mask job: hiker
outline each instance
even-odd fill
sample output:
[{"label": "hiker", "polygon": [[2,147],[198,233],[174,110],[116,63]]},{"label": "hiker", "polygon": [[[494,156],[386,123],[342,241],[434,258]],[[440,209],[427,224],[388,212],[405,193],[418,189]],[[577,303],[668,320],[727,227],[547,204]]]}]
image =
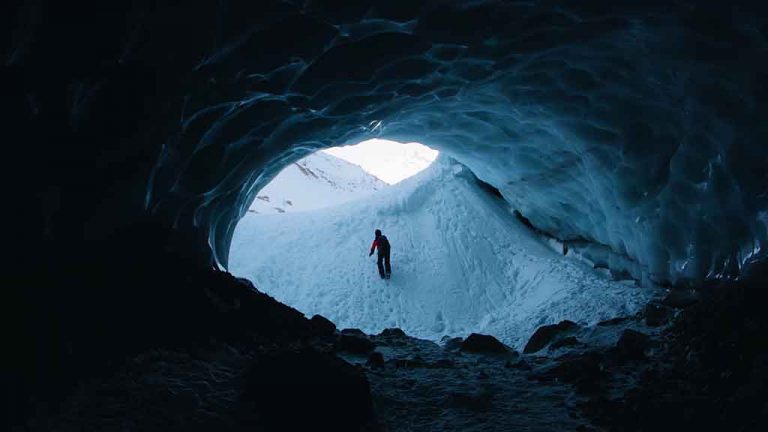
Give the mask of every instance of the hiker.
[{"label": "hiker", "polygon": [[390,279],[391,272],[390,259],[390,244],[386,236],[383,235],[379,229],[375,229],[375,237],[370,250],[369,256],[372,256],[374,249],[378,248],[378,258],[377,262],[379,273],[382,279]]}]

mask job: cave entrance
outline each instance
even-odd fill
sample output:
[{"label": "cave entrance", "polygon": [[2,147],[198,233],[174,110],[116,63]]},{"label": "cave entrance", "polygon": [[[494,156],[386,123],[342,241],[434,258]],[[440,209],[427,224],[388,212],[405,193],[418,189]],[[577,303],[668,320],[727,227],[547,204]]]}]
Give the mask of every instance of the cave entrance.
[{"label": "cave entrance", "polygon": [[[412,336],[438,341],[446,336],[465,336],[473,332],[493,335],[519,349],[538,326],[566,319],[588,323],[633,312],[643,304],[644,291],[613,282],[602,274],[553,250],[515,216],[501,192],[478,178],[472,170],[459,161],[423,146],[376,141],[316,152],[310,162],[300,161],[290,166],[258,193],[253,205],[236,227],[230,249],[229,271],[252,281],[261,290],[308,315],[321,314],[343,328],[359,328],[368,333],[377,333],[386,328],[399,327]],[[380,279],[375,255],[369,256],[375,229],[381,229],[391,242],[392,279]]]}]

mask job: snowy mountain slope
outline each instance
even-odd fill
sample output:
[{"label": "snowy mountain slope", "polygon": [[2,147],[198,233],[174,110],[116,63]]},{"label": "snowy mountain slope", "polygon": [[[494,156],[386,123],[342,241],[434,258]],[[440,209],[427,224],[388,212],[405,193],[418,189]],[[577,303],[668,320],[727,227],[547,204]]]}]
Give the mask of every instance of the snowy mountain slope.
[{"label": "snowy mountain slope", "polygon": [[[253,280],[259,288],[308,315],[322,314],[342,327],[357,327],[369,332],[377,332],[387,327],[399,327],[418,337],[437,339],[444,335],[463,336],[471,332],[490,333],[519,349],[538,326],[566,319],[593,324],[602,319],[635,313],[654,291],[612,281],[582,263],[562,256],[541,242],[524,226],[510,215],[501,201],[482,190],[469,170],[445,157],[440,157],[431,167],[418,175],[377,193],[371,198],[313,212],[278,216],[246,215],[236,229],[231,250],[230,271]],[[392,281],[382,281],[377,274],[374,257],[367,257],[375,228],[381,228],[392,244]],[[267,246],[272,253],[260,253]]]},{"label": "snowy mountain slope", "polygon": [[278,174],[265,188],[261,190],[249,209],[250,214],[270,214],[298,212],[333,206],[364,197],[389,185],[367,172],[358,166],[323,152],[317,152],[290,165]]},{"label": "snowy mountain slope", "polygon": [[322,152],[333,155],[365,168],[365,170],[389,184],[395,184],[427,168],[438,157],[438,151],[419,143],[407,143],[378,139],[373,139],[350,146],[335,147],[322,150]]}]

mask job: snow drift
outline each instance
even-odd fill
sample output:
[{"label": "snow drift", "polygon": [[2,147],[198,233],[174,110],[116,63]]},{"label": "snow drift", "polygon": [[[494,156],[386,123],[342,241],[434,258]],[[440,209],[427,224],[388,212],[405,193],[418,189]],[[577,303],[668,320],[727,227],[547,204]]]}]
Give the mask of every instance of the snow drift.
[{"label": "snow drift", "polygon": [[[447,157],[440,157],[431,167],[416,176],[357,201],[312,212],[274,215],[246,215],[236,229],[230,254],[230,269],[235,274],[253,280],[259,288],[308,315],[322,314],[342,327],[357,327],[368,332],[377,332],[388,327],[399,327],[416,336],[438,340],[443,335],[464,336],[471,332],[490,333],[519,348],[538,326],[568,319],[592,325],[602,319],[634,313],[653,295],[653,290],[637,288],[633,283],[616,283],[582,263],[563,256],[549,247],[513,216],[504,201],[483,189],[469,169]],[[393,276],[390,281],[380,280],[373,257],[367,257],[375,228],[381,228],[392,243]]]}]

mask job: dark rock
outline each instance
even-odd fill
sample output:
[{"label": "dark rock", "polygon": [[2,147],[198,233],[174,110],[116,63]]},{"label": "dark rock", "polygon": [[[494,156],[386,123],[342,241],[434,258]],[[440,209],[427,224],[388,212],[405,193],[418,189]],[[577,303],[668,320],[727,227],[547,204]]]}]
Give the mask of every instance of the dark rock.
[{"label": "dark rock", "polygon": [[455,364],[453,360],[449,359],[439,359],[430,365],[430,367],[435,368],[451,368],[455,366]]},{"label": "dark rock", "polygon": [[580,343],[577,338],[573,336],[570,336],[556,341],[550,345],[550,350],[554,350],[565,347],[569,347],[578,345]]},{"label": "dark rock", "polygon": [[576,329],[578,325],[572,321],[564,320],[557,324],[551,325],[546,325],[539,328],[536,331],[529,340],[525,347],[523,352],[527,354],[538,352],[551,342],[558,336]]},{"label": "dark rock", "polygon": [[361,336],[355,333],[356,334],[341,334],[337,340],[335,349],[339,351],[343,351],[356,354],[365,354],[371,351],[375,348],[375,344],[364,334]]},{"label": "dark rock", "polygon": [[616,317],[610,319],[599,322],[597,325],[602,327],[607,326],[611,326],[623,323],[629,319],[628,317]]},{"label": "dark rock", "polygon": [[630,329],[625,329],[617,343],[614,349],[619,358],[623,360],[641,360],[645,358],[645,351],[649,345],[649,338],[646,334]]},{"label": "dark rock", "polygon": [[384,337],[405,337],[406,335],[404,331],[398,328],[387,328],[382,331],[379,335],[379,336]]},{"label": "dark rock", "polygon": [[647,369],[640,374],[640,378],[639,382],[645,385],[648,385],[652,383],[660,377],[660,372],[656,369]]},{"label": "dark rock", "polygon": [[626,408],[618,399],[610,399],[602,395],[600,396],[594,397],[584,402],[578,404],[581,411],[588,416],[592,418],[599,418],[602,422],[609,418],[615,417],[616,413],[620,413]]},{"label": "dark rock", "polygon": [[[252,421],[256,423],[254,430],[315,430],[358,431],[373,420],[373,409],[368,380],[356,368],[331,354],[307,349],[264,354],[250,367],[246,374],[244,389],[242,396],[243,410],[253,412]],[[339,407],[344,407],[343,414],[339,412]]]},{"label": "dark rock", "polygon": [[491,405],[492,394],[485,392],[474,394],[459,392],[451,392],[447,399],[447,404],[453,407],[464,408],[476,411],[483,411],[489,409]]},{"label": "dark rock", "polygon": [[450,337],[444,337],[443,340],[444,345],[443,346],[444,349],[450,351],[455,351],[461,349],[462,344],[464,339],[460,337],[448,338]]},{"label": "dark rock", "polygon": [[484,353],[505,353],[510,350],[493,336],[472,333],[461,344],[461,351],[465,352]]},{"label": "dark rock", "polygon": [[699,301],[699,296],[697,292],[693,290],[671,290],[667,296],[661,301],[663,305],[677,309],[681,309],[689,307],[695,304]]},{"label": "dark rock", "polygon": [[320,315],[314,315],[310,320],[310,322],[318,334],[326,336],[333,335],[336,331],[336,325],[332,322],[326,318]]},{"label": "dark rock", "polygon": [[650,303],[646,305],[643,311],[643,316],[644,316],[646,325],[653,327],[657,327],[666,324],[670,319],[672,315],[672,311],[665,306],[658,304]]},{"label": "dark rock", "polygon": [[367,363],[366,363],[369,367],[376,368],[380,367],[384,365],[384,358],[381,352],[372,352],[369,356]]},{"label": "dark rock", "polygon": [[534,374],[533,378],[542,381],[560,381],[574,384],[578,392],[583,393],[587,393],[595,391],[599,389],[601,381],[606,375],[603,369],[603,355],[598,352],[585,352],[587,353],[574,354],[561,357],[558,364],[541,373]]},{"label": "dark rock", "polygon": [[416,357],[411,359],[396,359],[390,362],[386,362],[393,364],[395,368],[402,369],[407,369],[420,368],[427,367],[427,365],[420,357]]},{"label": "dark rock", "polygon": [[340,333],[343,335],[349,335],[363,337],[367,337],[367,334],[362,331],[362,330],[355,328],[344,328],[346,329],[342,329]]},{"label": "dark rock", "polygon": [[507,361],[505,365],[505,369],[506,368],[516,369],[526,371],[532,370],[532,368],[530,364],[523,359],[520,359],[518,362],[514,363],[511,361]]},{"label": "dark rock", "polygon": [[[768,430],[768,347],[765,336],[768,331],[768,316],[765,312],[765,306],[768,302],[768,262],[753,265],[739,280],[719,280],[707,281],[696,287],[700,300],[680,311],[672,325],[664,328],[658,349],[643,350],[642,354],[650,358],[646,364],[633,364],[628,368],[614,368],[613,373],[626,372],[625,378],[636,377],[631,388],[621,393],[611,394],[612,399],[597,398],[581,406],[581,410],[594,424],[602,426],[606,430],[734,430],[753,431]],[[631,346],[629,336],[610,353],[619,361],[627,361],[618,356],[619,346]],[[639,357],[641,352],[638,347],[635,352]],[[645,338],[639,335],[640,345]]]}]

